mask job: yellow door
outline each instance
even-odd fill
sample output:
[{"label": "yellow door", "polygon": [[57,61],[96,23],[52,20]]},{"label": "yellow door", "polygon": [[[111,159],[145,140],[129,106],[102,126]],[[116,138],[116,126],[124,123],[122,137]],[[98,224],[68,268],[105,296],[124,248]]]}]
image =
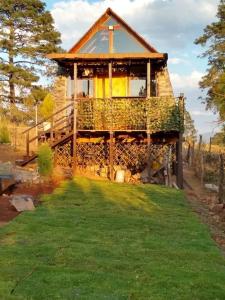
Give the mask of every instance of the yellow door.
[{"label": "yellow door", "polygon": [[[112,96],[115,97],[123,97],[127,96],[127,85],[128,87],[127,81],[128,81],[127,77],[115,77],[113,78],[112,79]],[[107,78],[96,78],[95,82],[96,92],[96,97],[99,98],[109,98],[109,79]]]}]

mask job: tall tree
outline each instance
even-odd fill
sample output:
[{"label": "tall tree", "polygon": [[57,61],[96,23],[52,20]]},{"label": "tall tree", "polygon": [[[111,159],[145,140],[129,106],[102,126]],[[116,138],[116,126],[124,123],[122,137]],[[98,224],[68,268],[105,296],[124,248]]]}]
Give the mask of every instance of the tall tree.
[{"label": "tall tree", "polygon": [[50,13],[45,8],[45,4],[40,0],[0,0],[0,81],[4,83],[4,88],[2,91],[5,100],[11,103],[19,102],[21,98],[19,96],[15,91],[25,92],[32,87],[32,83],[37,82],[40,75],[46,75],[49,70],[45,65],[50,62],[44,57],[47,53],[59,51],[59,44],[61,43],[60,34],[54,27],[53,19]]},{"label": "tall tree", "polygon": [[207,48],[205,52],[202,55],[202,57],[208,57],[208,66],[207,73],[202,79],[199,86],[207,91],[207,95],[205,101],[207,109],[212,109],[219,112],[221,120],[225,120],[225,0],[220,0],[220,4],[218,6],[217,21],[207,26],[206,27],[202,36],[195,40],[195,43]]},{"label": "tall tree", "polygon": [[184,117],[184,135],[186,142],[190,143],[188,144],[193,144],[193,142],[196,142],[197,138],[197,132],[195,127],[194,122],[189,112],[185,110]]}]

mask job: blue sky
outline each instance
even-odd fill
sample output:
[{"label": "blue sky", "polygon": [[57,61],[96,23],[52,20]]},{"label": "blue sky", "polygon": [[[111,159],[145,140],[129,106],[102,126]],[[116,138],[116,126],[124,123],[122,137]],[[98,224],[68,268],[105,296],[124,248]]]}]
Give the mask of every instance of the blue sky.
[{"label": "blue sky", "polygon": [[198,87],[198,82],[205,72],[207,67],[207,61],[197,57],[203,50],[200,46],[196,46],[193,42],[197,37],[201,35],[205,26],[216,20],[216,13],[219,0],[97,0],[93,1],[81,0],[46,0],[47,7],[51,12],[55,21],[55,25],[62,35],[63,47],[68,50],[88,29],[105,10],[109,6],[160,52],[167,52],[169,56],[168,65],[175,94],[184,93],[187,98],[186,102],[186,106],[195,122],[196,127],[199,133],[212,132],[217,126],[217,116],[210,111],[206,111],[204,106],[198,98],[202,93]]}]

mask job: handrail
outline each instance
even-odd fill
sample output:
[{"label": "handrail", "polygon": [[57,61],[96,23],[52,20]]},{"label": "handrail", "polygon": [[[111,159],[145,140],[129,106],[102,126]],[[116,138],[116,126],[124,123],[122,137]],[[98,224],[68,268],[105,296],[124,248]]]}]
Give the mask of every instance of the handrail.
[{"label": "handrail", "polygon": [[50,116],[47,118],[45,118],[40,121],[36,124],[22,132],[22,134],[26,133],[27,132],[41,124],[46,121],[50,119],[52,119],[52,117],[58,114],[68,108],[74,104],[72,103],[70,103],[70,104],[61,109],[54,113]]}]

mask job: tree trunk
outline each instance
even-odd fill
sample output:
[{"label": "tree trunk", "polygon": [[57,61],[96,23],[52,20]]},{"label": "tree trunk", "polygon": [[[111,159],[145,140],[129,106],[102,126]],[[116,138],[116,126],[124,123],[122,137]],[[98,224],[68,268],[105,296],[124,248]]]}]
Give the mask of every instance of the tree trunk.
[{"label": "tree trunk", "polygon": [[[13,51],[14,45],[14,30],[13,23],[10,27],[9,44],[8,56],[9,60],[9,64],[10,68],[13,68],[14,66],[14,55]],[[14,77],[14,73],[12,70],[9,74],[9,100],[11,105],[15,103],[15,90]]]}]

